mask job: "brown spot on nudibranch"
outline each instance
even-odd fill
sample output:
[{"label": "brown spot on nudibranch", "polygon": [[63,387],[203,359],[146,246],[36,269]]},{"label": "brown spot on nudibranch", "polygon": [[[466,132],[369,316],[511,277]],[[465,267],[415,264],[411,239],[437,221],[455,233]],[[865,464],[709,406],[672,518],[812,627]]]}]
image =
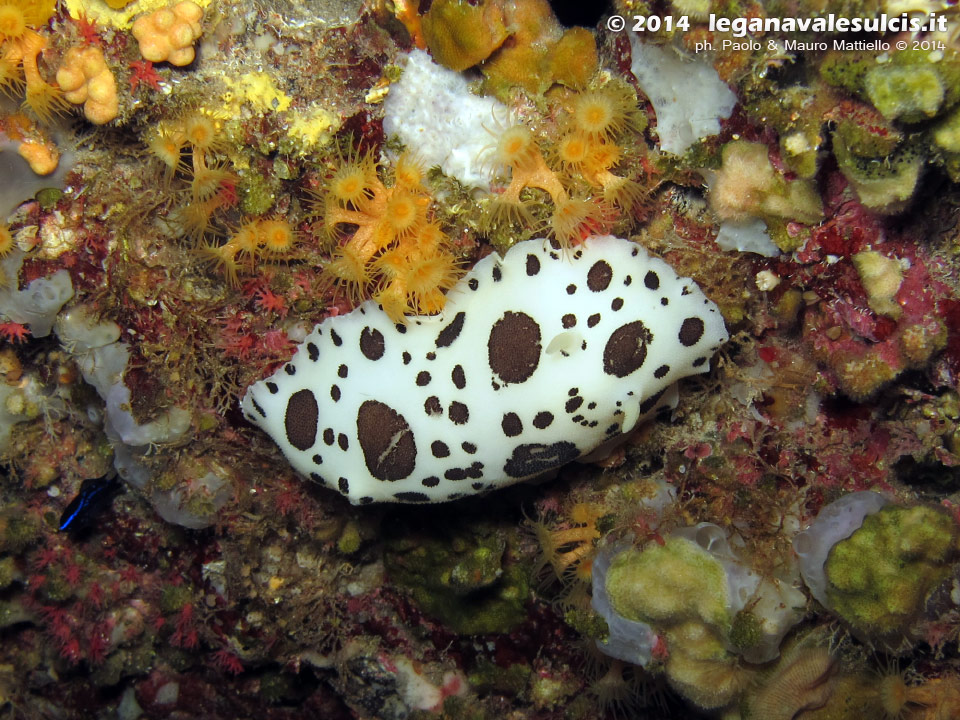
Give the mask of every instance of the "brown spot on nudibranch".
[{"label": "brown spot on nudibranch", "polygon": [[554,418],[553,414],[548,411],[539,411],[534,418],[533,425],[538,429],[545,429],[553,422]]},{"label": "brown spot on nudibranch", "polygon": [[450,404],[448,411],[448,416],[451,421],[458,425],[462,425],[469,421],[469,411],[467,406],[460,402],[455,401]]},{"label": "brown spot on nudibranch", "polygon": [[361,352],[367,359],[375,361],[380,359],[383,355],[385,350],[385,342],[383,334],[379,330],[365,327],[361,333],[359,343]]},{"label": "brown spot on nudibranch", "polygon": [[447,326],[442,329],[435,340],[435,344],[437,348],[448,347],[459,337],[463,327],[465,319],[465,312],[460,311],[456,314],[454,318]]},{"label": "brown spot on nudibranch", "polygon": [[284,420],[287,439],[294,448],[304,451],[312,447],[316,439],[317,427],[319,416],[319,407],[313,392],[308,389],[303,389],[292,394],[288,401]]},{"label": "brown spot on nudibranch", "polygon": [[430,416],[439,415],[443,413],[443,409],[438,397],[436,396],[429,396],[424,403],[424,410],[426,414]]},{"label": "brown spot on nudibranch", "polygon": [[567,441],[561,441],[551,444],[523,444],[516,447],[504,467],[504,471],[509,477],[522,478],[539,474],[563,465],[579,457],[580,453],[576,446],[572,443]]},{"label": "brown spot on nudibranch", "polygon": [[540,262],[538,257],[533,254],[528,254],[526,257],[526,274],[529,276],[534,276],[538,274],[540,270]]},{"label": "brown spot on nudibranch", "polygon": [[357,435],[368,471],[375,478],[387,481],[396,481],[409,476],[415,468],[417,450],[413,433],[404,417],[384,403],[368,399],[361,405],[357,414]]},{"label": "brown spot on nudibranch", "polygon": [[693,346],[700,340],[704,333],[705,327],[703,320],[698,317],[689,317],[683,321],[678,336],[680,343],[687,347]]},{"label": "brown spot on nudibranch", "polygon": [[641,367],[647,357],[647,346],[652,340],[652,334],[641,321],[634,321],[618,328],[611,335],[604,349],[603,360],[605,373],[620,378],[625,377]]},{"label": "brown spot on nudibranch", "polygon": [[605,260],[599,260],[593,264],[588,272],[587,279],[587,285],[590,290],[594,292],[600,292],[607,289],[612,279],[612,268]]},{"label": "brown spot on nudibranch", "polygon": [[515,437],[523,432],[523,427],[522,422],[517,414],[513,412],[509,412],[504,415],[502,419],[501,426],[503,433],[508,437]]},{"label": "brown spot on nudibranch", "polygon": [[395,499],[405,502],[417,502],[426,503],[430,502],[430,498],[426,494],[413,491],[402,491],[394,494]]},{"label": "brown spot on nudibranch", "polygon": [[645,414],[654,408],[662,397],[666,390],[664,389],[642,402],[639,407],[639,411],[641,415]]},{"label": "brown spot on nudibranch", "polygon": [[531,377],[539,364],[541,348],[541,335],[539,325],[529,315],[508,311],[496,322],[490,332],[488,343],[488,360],[490,368],[504,383],[522,383]]}]

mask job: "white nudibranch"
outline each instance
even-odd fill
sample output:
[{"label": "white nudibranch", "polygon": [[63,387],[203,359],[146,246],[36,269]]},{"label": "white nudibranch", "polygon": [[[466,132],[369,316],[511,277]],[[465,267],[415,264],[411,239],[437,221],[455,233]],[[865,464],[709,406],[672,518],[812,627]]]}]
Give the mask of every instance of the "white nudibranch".
[{"label": "white nudibranch", "polygon": [[679,277],[670,266],[630,241],[608,236],[589,238],[583,245],[562,253],[544,239],[516,243],[503,258],[493,254],[483,259],[450,291],[442,314],[408,318],[408,324],[395,324],[370,300],[346,315],[326,319],[311,332],[291,360],[274,375],[249,387],[241,403],[245,417],[271,435],[295,469],[343,494],[355,505],[373,502],[443,502],[507,485],[551,471],[632,430],[641,418],[656,410],[666,390],[681,377],[708,371],[710,358],[728,336],[718,309],[690,279]]}]

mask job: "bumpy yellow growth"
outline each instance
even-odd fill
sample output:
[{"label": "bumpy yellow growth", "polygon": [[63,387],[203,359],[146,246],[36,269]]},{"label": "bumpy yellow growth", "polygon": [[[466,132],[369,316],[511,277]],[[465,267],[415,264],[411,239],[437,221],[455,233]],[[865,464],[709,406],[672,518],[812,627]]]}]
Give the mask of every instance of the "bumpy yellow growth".
[{"label": "bumpy yellow growth", "polygon": [[743,678],[733,655],[726,649],[724,640],[728,637],[732,621],[726,573],[720,561],[692,541],[673,536],[663,545],[652,545],[643,551],[629,550],[617,555],[612,562],[606,580],[606,588],[612,605],[617,613],[629,619],[647,623],[666,639],[669,652],[664,668],[670,683],[689,699],[703,708],[721,707],[732,701],[739,692]]},{"label": "bumpy yellow growth", "polygon": [[421,20],[422,31],[426,43],[437,62],[455,71],[463,71],[486,59],[506,40],[508,33],[504,19],[503,3],[498,0],[486,0],[478,4],[453,0],[434,0]]},{"label": "bumpy yellow growth", "polygon": [[821,202],[812,181],[798,181],[787,182],[774,168],[769,159],[767,147],[763,144],[744,141],[733,141],[724,146],[722,157],[722,167],[710,187],[710,206],[722,221],[743,221],[755,216],[767,220],[794,220],[809,224],[817,223],[823,215]]},{"label": "bumpy yellow growth", "polygon": [[131,30],[139,44],[141,55],[151,62],[168,62],[181,67],[194,61],[195,53],[193,45],[202,33],[200,22],[204,12],[196,3],[185,0],[169,8],[160,9],[137,18]]},{"label": "bumpy yellow growth", "polygon": [[899,261],[893,258],[888,258],[875,251],[861,251],[851,258],[860,276],[862,285],[867,293],[870,307],[877,313],[897,320],[902,315],[902,309],[895,299],[903,278],[902,269]]},{"label": "bumpy yellow growth", "polygon": [[614,559],[607,578],[607,589],[614,607],[618,613],[632,620],[651,623],[676,623],[691,619],[696,619],[727,630],[731,621],[725,571],[720,562],[693,542],[684,538],[672,537],[663,545],[652,545],[642,552],[624,552]]},{"label": "bumpy yellow growth", "polygon": [[56,170],[60,156],[56,145],[47,140],[32,141],[23,141],[18,148],[18,153],[30,166],[32,171],[38,175],[44,176],[52,173]]},{"label": "bumpy yellow growth", "polygon": [[67,53],[57,73],[57,81],[67,101],[78,105],[82,104],[85,117],[94,124],[104,124],[116,118],[119,108],[115,78],[106,63],[102,51],[95,46],[71,48]]},{"label": "bumpy yellow growth", "polygon": [[920,506],[906,507],[891,505],[865,518],[861,527],[848,538],[836,544],[831,550],[824,567],[828,582],[827,593],[832,609],[852,626],[875,637],[912,632],[915,624],[921,621],[931,594],[951,579],[960,551],[960,529],[947,511],[937,506]]}]

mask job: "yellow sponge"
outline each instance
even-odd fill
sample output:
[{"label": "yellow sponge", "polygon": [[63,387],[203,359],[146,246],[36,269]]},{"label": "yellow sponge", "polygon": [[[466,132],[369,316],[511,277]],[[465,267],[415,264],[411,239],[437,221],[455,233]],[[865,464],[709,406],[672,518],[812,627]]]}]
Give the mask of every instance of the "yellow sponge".
[{"label": "yellow sponge", "polygon": [[132,32],[138,41],[141,54],[144,59],[153,62],[167,61],[174,65],[183,66],[192,62],[195,56],[193,45],[202,33],[200,22],[204,13],[196,3],[185,0],[169,8],[163,8],[137,18],[132,27]]},{"label": "yellow sponge", "polygon": [[102,51],[96,47],[72,47],[65,56],[56,76],[58,84],[69,102],[76,104],[83,104],[85,117],[94,124],[104,124],[114,119],[118,113],[118,99],[115,78],[106,63]]}]

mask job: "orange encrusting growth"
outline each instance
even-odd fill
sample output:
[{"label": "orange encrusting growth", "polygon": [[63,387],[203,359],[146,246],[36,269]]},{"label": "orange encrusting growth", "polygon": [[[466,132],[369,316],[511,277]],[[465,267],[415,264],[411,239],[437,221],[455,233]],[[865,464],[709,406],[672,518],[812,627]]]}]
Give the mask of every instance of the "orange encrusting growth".
[{"label": "orange encrusting growth", "polygon": [[334,250],[332,258],[324,269],[327,280],[358,303],[368,292],[394,321],[402,321],[407,313],[428,314],[439,312],[445,303],[444,292],[454,285],[460,274],[454,255],[450,252],[448,239],[439,226],[431,220],[429,209],[431,199],[422,181],[423,169],[411,155],[403,154],[396,162],[390,187],[379,177],[377,163],[368,155],[343,158],[328,185],[326,193],[317,195],[327,233],[337,239],[348,225],[356,228],[348,238]]},{"label": "orange encrusting growth", "polygon": [[19,91],[25,84],[24,106],[28,108],[43,122],[50,122],[54,114],[65,111],[67,105],[58,87],[46,82],[41,75],[38,64],[38,57],[46,46],[46,39],[33,29],[46,23],[53,14],[55,7],[54,0],[0,0],[0,91],[9,95]]}]

